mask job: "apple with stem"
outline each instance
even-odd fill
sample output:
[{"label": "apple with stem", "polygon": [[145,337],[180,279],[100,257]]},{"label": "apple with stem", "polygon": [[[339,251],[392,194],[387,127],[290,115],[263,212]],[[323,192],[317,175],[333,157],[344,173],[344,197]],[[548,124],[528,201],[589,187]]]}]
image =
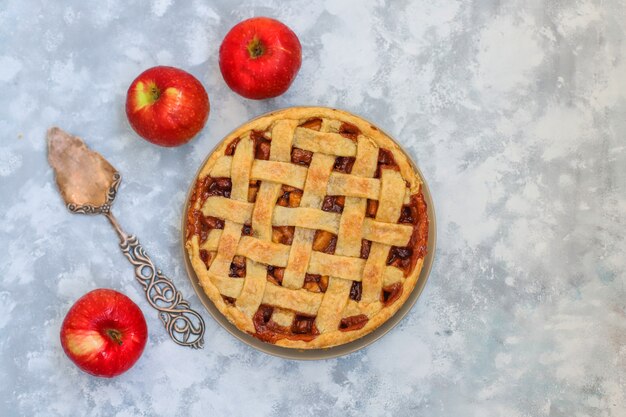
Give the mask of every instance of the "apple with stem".
[{"label": "apple with stem", "polygon": [[61,326],[60,338],[63,349],[69,358],[82,370],[92,375],[109,378],[119,375],[132,367],[142,354],[147,340],[147,327],[145,319],[139,307],[129,298],[123,294],[110,289],[96,289],[81,297],[69,310]]},{"label": "apple with stem", "polygon": [[158,66],[149,69],[140,74],[131,84],[127,92],[126,107],[126,113],[130,124],[137,134],[150,142],[160,146],[169,147],[181,145],[192,139],[204,126],[208,118],[210,107],[208,95],[200,82],[192,75],[178,68],[163,66]]},{"label": "apple with stem", "polygon": [[294,32],[280,21],[266,17],[255,17],[241,22],[234,26],[227,34],[222,42],[219,53],[219,63],[221,72],[226,83],[232,90],[244,97],[251,99],[264,99],[279,96],[287,90],[294,80],[300,68],[302,60],[302,52],[300,42]]}]

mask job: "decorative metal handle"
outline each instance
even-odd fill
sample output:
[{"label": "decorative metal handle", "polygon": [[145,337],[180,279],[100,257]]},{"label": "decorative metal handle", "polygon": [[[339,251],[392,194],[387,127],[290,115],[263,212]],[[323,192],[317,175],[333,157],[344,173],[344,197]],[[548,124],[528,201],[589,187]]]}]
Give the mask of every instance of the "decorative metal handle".
[{"label": "decorative metal handle", "polygon": [[164,276],[161,271],[156,268],[153,262],[135,236],[126,234],[110,211],[102,212],[110,222],[116,231],[120,239],[120,247],[126,257],[135,267],[135,276],[138,282],[143,286],[147,299],[151,306],[159,311],[159,316],[173,341],[180,345],[195,348],[202,348],[204,344],[205,323],[202,318],[197,312],[190,308],[189,304],[175,287],[171,280]]},{"label": "decorative metal handle", "polygon": [[106,216],[120,238],[120,246],[125,256],[135,267],[135,277],[144,289],[146,297],[151,306],[159,311],[159,316],[171,338],[177,344],[198,349],[204,346],[205,323],[201,316],[195,311],[191,309],[189,304],[171,281],[158,270],[135,236],[126,234],[121,228],[119,224],[111,212],[111,206],[116,196],[121,180],[121,175],[116,171],[106,197],[106,201],[103,205],[97,206],[87,204],[79,205],[71,203],[66,206],[71,212],[81,214],[102,214]]}]

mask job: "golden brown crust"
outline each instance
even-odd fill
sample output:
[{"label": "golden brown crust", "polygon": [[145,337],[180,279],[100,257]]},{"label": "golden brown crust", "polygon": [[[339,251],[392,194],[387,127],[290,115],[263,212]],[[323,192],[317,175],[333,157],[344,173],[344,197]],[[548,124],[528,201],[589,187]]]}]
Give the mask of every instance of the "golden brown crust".
[{"label": "golden brown crust", "polygon": [[[395,314],[413,291],[422,268],[423,259],[419,258],[406,277],[400,269],[385,264],[390,246],[407,242],[412,230],[410,225],[396,224],[401,206],[420,191],[422,182],[403,151],[394,141],[363,119],[344,111],[318,107],[295,107],[274,112],[248,122],[227,136],[215,149],[206,161],[198,177],[232,177],[234,197],[210,197],[205,204],[195,200],[190,208],[225,220],[225,230],[212,230],[203,244],[195,234],[186,243],[187,252],[202,288],[221,313],[238,328],[249,333],[255,334],[254,311],[262,304],[275,306],[275,322],[284,326],[297,314],[316,316],[317,336],[304,340],[281,338],[275,341],[275,345],[302,349],[325,348],[347,343],[370,333]],[[326,230],[340,236],[335,255],[309,251],[314,229]],[[269,162],[250,158],[251,131],[265,132],[277,145],[272,144]],[[273,182],[279,180],[283,184],[305,190],[299,207],[274,207],[272,200],[278,196],[281,186]],[[325,293],[313,292],[301,288],[304,272],[323,274],[338,270],[330,279]],[[390,151],[400,171],[381,172],[381,178],[373,178],[374,151],[377,158],[378,147]],[[250,278],[229,278],[226,264],[235,254],[244,256],[254,253],[246,262],[251,271]],[[335,156],[358,157],[351,175],[335,172],[328,174],[329,159],[325,152]],[[319,211],[320,198],[325,194],[347,196],[343,214]],[[292,246],[271,242],[271,225],[297,227]],[[265,263],[287,268],[282,286],[260,279]],[[292,146],[314,153],[313,176],[310,167],[291,164],[289,156]],[[363,216],[366,199],[384,192],[385,200],[374,219]],[[369,318],[363,327],[347,331],[338,330],[340,318],[363,315]],[[386,306],[379,296],[381,289],[402,282],[402,290],[397,299]],[[373,241],[369,260],[360,259],[356,244],[362,237]],[[255,204],[247,201],[248,180],[262,180]],[[348,298],[352,281],[363,281],[363,293],[360,303]],[[360,132],[356,140],[348,139],[336,131],[344,123],[355,126]],[[245,147],[233,156],[225,156],[226,147],[237,137],[246,142]],[[323,119],[321,132],[298,126],[306,120]],[[259,229],[254,237],[240,236],[243,222]],[[217,254],[208,269],[200,253],[201,249]],[[226,302],[223,296],[236,299],[235,305]],[[299,261],[307,262],[309,266],[303,268]]]}]

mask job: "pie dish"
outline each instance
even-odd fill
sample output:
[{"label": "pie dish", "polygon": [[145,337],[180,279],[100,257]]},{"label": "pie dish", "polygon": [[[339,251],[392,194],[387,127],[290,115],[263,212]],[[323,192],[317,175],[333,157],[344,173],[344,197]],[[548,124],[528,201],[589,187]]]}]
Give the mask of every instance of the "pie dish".
[{"label": "pie dish", "polygon": [[343,111],[319,107],[296,107],[273,112],[245,124],[226,137],[209,156],[198,174],[187,207],[185,245],[190,262],[203,290],[219,311],[239,329],[265,342],[288,348],[309,349],[327,348],[344,344],[367,335],[393,316],[411,295],[421,271],[428,244],[429,221],[420,177],[401,148],[377,128],[361,118]]}]

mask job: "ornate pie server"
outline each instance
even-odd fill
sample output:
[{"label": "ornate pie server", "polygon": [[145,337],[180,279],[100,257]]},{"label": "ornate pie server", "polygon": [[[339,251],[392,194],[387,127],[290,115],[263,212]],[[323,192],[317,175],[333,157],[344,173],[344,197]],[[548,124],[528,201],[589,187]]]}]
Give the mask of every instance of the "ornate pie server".
[{"label": "ornate pie server", "polygon": [[48,160],[55,173],[57,185],[68,209],[73,213],[86,214],[102,214],[108,219],[119,237],[121,250],[135,268],[135,277],[142,286],[148,301],[152,307],[159,311],[159,316],[173,341],[180,345],[195,348],[203,348],[205,325],[201,316],[192,309],[171,281],[158,270],[135,236],[124,232],[110,210],[121,180],[121,176],[114,167],[99,154],[89,149],[80,138],[71,135],[54,126],[47,132],[48,146]]}]

